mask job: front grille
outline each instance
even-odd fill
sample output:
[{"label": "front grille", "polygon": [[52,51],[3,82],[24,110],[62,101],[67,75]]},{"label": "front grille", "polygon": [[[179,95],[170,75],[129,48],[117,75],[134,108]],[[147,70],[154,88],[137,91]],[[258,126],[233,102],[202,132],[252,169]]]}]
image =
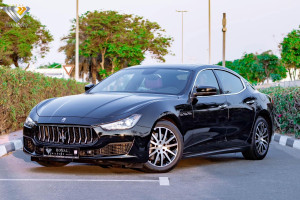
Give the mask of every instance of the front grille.
[{"label": "front grille", "polygon": [[132,142],[122,142],[118,143],[111,143],[105,146],[104,147],[97,150],[96,150],[95,154],[106,155],[121,155],[128,154],[132,146]]},{"label": "front grille", "polygon": [[89,127],[69,126],[44,125],[40,125],[38,131],[36,135],[36,139],[41,142],[51,143],[62,144],[91,144],[97,141],[98,137],[96,133],[93,128]]}]

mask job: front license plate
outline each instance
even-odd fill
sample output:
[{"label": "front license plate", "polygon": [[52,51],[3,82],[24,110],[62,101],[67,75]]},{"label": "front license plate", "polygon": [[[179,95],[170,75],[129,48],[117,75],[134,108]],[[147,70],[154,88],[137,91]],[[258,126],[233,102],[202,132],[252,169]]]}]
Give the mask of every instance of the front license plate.
[{"label": "front license plate", "polygon": [[70,158],[78,158],[79,156],[79,151],[78,149],[68,148],[49,147],[44,147],[44,156],[49,157],[53,157]]}]

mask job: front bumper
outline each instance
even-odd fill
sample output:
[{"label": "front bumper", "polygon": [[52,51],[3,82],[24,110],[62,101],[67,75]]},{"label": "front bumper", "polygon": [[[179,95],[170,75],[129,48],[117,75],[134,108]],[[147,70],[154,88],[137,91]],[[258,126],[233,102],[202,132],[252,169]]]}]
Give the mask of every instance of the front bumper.
[{"label": "front bumper", "polygon": [[[51,142],[41,142],[38,138],[37,132],[40,130],[36,127],[31,128],[24,126],[23,133],[23,140],[24,146],[23,151],[31,155],[31,161],[36,161],[43,160],[69,162],[93,162],[107,164],[113,163],[117,164],[132,165],[138,163],[144,163],[148,161],[149,151],[149,145],[151,134],[150,135],[151,128],[136,126],[129,130],[115,131],[106,131],[97,126],[93,128],[98,135],[98,139],[95,143],[89,144],[66,144]],[[78,156],[74,157],[58,156],[51,156],[51,157],[44,155],[44,149],[48,147],[65,148],[75,149],[78,150]]]}]

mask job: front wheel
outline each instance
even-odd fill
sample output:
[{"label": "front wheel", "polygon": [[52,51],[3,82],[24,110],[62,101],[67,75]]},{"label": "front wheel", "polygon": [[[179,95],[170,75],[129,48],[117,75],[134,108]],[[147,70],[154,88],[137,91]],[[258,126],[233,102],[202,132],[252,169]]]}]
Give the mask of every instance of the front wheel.
[{"label": "front wheel", "polygon": [[252,140],[251,147],[242,153],[245,159],[252,160],[262,160],[267,154],[269,147],[271,130],[268,123],[267,122],[264,118],[260,117],[258,117],[255,123],[252,136]]},{"label": "front wheel", "polygon": [[183,139],[181,134],[178,128],[174,124],[169,121],[159,121],[153,130],[150,142],[149,153],[149,158],[148,162],[144,164],[143,171],[161,173],[170,171],[172,169],[177,165],[181,158],[183,153]]}]

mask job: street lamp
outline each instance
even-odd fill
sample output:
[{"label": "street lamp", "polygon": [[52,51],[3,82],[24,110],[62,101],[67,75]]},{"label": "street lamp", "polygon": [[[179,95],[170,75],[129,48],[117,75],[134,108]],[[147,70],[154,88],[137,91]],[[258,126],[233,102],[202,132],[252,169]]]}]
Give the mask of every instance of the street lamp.
[{"label": "street lamp", "polygon": [[223,13],[222,25],[223,25],[222,31],[223,33],[223,51],[222,66],[224,67],[226,66],[225,59],[225,52],[226,48],[225,50],[226,38],[226,30],[227,32],[226,23],[226,13]]},{"label": "street lamp", "polygon": [[184,33],[183,28],[183,15],[185,12],[189,12],[187,11],[183,11],[185,10],[181,11],[175,11],[181,13],[182,15],[182,64],[184,62],[183,55],[183,38],[184,40],[183,33]]},{"label": "street lamp", "polygon": [[76,0],[76,39],[75,50],[76,48],[75,55],[75,80],[78,81],[79,79],[79,19],[78,14],[79,0]]}]

